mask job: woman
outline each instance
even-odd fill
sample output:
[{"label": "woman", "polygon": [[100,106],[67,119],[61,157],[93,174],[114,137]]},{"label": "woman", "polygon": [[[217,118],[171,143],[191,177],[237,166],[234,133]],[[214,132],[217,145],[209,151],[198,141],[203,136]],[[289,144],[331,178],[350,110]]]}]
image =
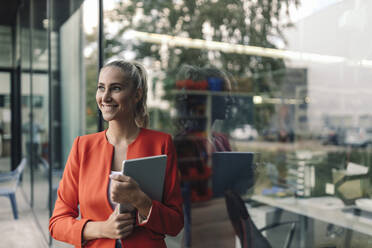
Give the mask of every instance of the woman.
[{"label": "woman", "polygon": [[[73,144],[58,191],[58,196],[53,214],[50,220],[49,229],[53,238],[72,244],[78,247],[129,247],[166,247],[164,240],[165,234],[176,236],[183,226],[182,200],[180,191],[175,149],[172,142],[170,135],[145,128],[148,122],[148,118],[146,105],[147,89],[146,72],[140,64],[121,61],[112,62],[104,66],[100,72],[96,96],[96,100],[104,118],[108,123],[108,129],[98,133],[77,137]],[[164,187],[163,201],[159,202],[149,198],[132,178],[116,173],[121,170],[122,160],[156,155],[167,154],[167,163]],[[133,212],[119,213],[117,203],[133,205]],[[79,208],[81,216],[78,220]]]}]

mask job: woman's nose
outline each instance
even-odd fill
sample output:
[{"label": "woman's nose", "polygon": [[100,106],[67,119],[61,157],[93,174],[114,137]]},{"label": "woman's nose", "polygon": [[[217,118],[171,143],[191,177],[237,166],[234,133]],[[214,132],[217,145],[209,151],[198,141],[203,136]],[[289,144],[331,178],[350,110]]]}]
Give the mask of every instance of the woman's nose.
[{"label": "woman's nose", "polygon": [[104,102],[108,102],[111,101],[112,97],[111,99],[111,94],[109,90],[107,90],[103,93],[103,97],[102,98]]}]

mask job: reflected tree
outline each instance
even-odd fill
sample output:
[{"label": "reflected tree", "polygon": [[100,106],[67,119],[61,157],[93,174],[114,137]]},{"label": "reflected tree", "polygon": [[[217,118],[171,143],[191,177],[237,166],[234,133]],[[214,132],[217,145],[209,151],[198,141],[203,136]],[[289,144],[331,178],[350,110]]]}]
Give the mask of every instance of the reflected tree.
[{"label": "reflected tree", "polygon": [[87,49],[91,52],[84,54],[85,77],[86,81],[86,133],[93,133],[97,131],[97,106],[95,96],[97,87],[97,83],[98,75],[97,70],[98,52],[96,46],[98,34],[96,27],[91,34],[85,34],[85,41],[86,45],[85,49],[89,48]]},{"label": "reflected tree", "polygon": [[[194,0],[154,0],[152,1],[119,1],[115,9],[105,13],[106,25],[116,25],[118,32],[107,34],[106,39],[105,53],[107,59],[117,54],[121,51],[132,51],[138,61],[149,57],[153,63],[157,63],[167,73],[164,80],[166,89],[174,88],[175,79],[181,64],[188,64],[202,66],[208,64],[212,64],[238,78],[237,82],[251,83],[250,91],[256,94],[264,94],[271,96],[280,89],[281,81],[285,72],[285,66],[283,60],[279,59],[234,53],[226,53],[221,51],[200,49],[196,48],[174,47],[169,44],[157,44],[132,41],[128,31],[132,29],[138,31],[199,39],[218,41],[227,43],[272,48],[284,48],[286,43],[283,30],[292,26],[288,9],[299,6],[299,0]],[[267,122],[268,120],[258,120],[266,115],[256,115],[256,122]],[[248,82],[243,78],[249,78]]]}]

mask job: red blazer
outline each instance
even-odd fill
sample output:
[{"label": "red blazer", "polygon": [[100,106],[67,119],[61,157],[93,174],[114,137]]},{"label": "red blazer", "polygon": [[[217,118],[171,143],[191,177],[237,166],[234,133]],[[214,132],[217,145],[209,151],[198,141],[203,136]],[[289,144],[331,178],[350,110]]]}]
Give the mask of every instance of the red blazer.
[{"label": "red blazer", "polygon": [[[82,247],[82,230],[88,220],[97,221],[105,221],[113,211],[108,199],[108,191],[109,177],[114,148],[106,139],[105,131],[97,133],[78,137],[74,141],[58,190],[58,197],[56,201],[54,211],[49,223],[49,230],[52,237],[58,240],[72,244],[76,247]],[[183,227],[182,199],[180,188],[175,149],[170,135],[160,132],[142,128],[136,140],[128,146],[127,159],[164,154],[168,155],[165,179],[163,202],[152,200],[152,210],[147,222],[136,227],[131,235],[121,242],[124,248],[166,247],[164,240],[165,234],[176,236]],[[87,243],[85,247],[115,248],[115,239],[97,239]],[[81,216],[79,220],[79,207]]]}]

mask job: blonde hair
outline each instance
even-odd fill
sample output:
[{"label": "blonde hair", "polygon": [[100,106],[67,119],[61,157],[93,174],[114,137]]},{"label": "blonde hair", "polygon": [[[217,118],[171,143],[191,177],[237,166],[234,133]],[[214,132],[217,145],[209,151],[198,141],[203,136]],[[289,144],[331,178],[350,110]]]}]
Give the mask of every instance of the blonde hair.
[{"label": "blonde hair", "polygon": [[143,65],[137,62],[131,62],[123,60],[115,60],[105,65],[102,69],[108,67],[116,67],[120,69],[124,73],[128,80],[132,82],[135,90],[141,90],[142,92],[141,97],[137,103],[134,113],[134,117],[136,124],[140,127],[146,128],[149,123],[149,116],[147,108],[147,93],[148,89],[147,78],[147,73]]}]

